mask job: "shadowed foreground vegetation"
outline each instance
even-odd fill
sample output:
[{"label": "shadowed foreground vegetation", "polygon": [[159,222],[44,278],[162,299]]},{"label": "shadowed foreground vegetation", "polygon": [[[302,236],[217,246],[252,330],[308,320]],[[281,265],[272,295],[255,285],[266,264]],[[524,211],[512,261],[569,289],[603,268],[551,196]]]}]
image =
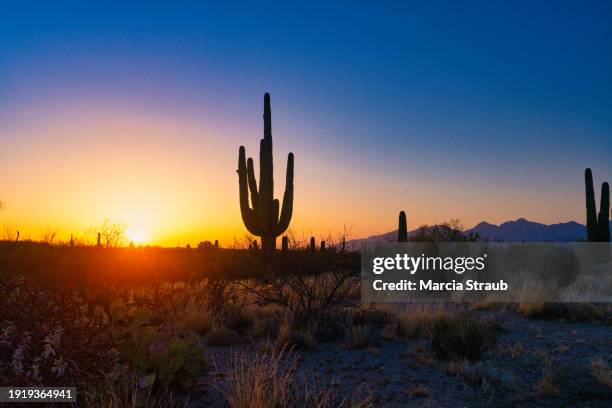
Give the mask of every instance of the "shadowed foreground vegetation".
[{"label": "shadowed foreground vegetation", "polygon": [[[401,377],[410,385],[395,392],[398,404],[427,405],[441,385],[412,382],[424,368],[430,377],[465,383],[474,394],[460,394],[461,398],[476,398],[483,403],[497,397],[503,406],[559,398],[569,404],[587,402],[599,406],[610,397],[611,372],[608,352],[592,352],[581,376],[582,395],[574,394],[567,385],[567,371],[555,348],[534,349],[528,339],[508,341],[507,316],[523,315],[531,319],[608,323],[612,312],[610,305],[522,303],[365,305],[360,304],[359,254],[330,243],[323,251],[308,247],[280,251],[264,266],[260,250],[224,249],[206,243],[195,249],[67,247],[27,242],[1,242],[0,253],[0,385],[77,385],[80,405],[96,407],[183,406],[277,407],[294,406],[337,407],[367,407],[390,403],[381,388]],[[373,369],[366,362],[381,358],[376,385],[365,387],[350,384],[351,378]],[[399,372],[385,375],[379,370],[399,364]],[[512,375],[505,364],[510,357],[516,365]],[[343,359],[350,359],[359,356],[339,371]],[[537,371],[529,367],[541,359]],[[525,379],[523,372],[537,373]]]}]

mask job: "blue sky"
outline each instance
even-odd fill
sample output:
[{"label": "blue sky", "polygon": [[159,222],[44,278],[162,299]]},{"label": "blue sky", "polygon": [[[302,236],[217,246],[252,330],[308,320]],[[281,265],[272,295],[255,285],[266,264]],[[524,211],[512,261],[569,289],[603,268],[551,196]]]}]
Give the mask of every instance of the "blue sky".
[{"label": "blue sky", "polygon": [[[612,2],[473,2],[387,3],[375,6],[364,2],[305,3],[289,6],[283,3],[249,3],[229,5],[185,2],[171,6],[149,2],[144,5],[26,2],[4,5],[0,18],[0,137],[5,148],[18,150],[45,141],[45,131],[24,138],[25,129],[49,129],[54,120],[65,122],[82,115],[83,109],[118,111],[200,125],[222,136],[231,157],[239,144],[247,144],[254,156],[260,132],[261,97],[268,90],[272,96],[275,139],[282,155],[289,149],[296,151],[296,168],[302,155],[305,165],[321,166],[322,170],[306,168],[302,171],[319,175],[335,171],[346,185],[385,180],[383,187],[371,187],[391,204],[389,210],[418,204],[413,193],[423,192],[423,200],[446,200],[453,197],[460,202],[417,217],[417,224],[458,217],[469,224],[480,216],[461,209],[477,194],[498,194],[503,190],[530,197],[529,205],[505,203],[503,212],[488,211],[481,216],[496,221],[523,216],[549,222],[582,218],[582,171],[592,166],[596,180],[612,178]],[[197,136],[167,135],[185,146],[197,143]],[[437,187],[451,191],[442,198],[429,193]],[[547,218],[541,207],[559,207]],[[323,191],[337,191],[329,180]],[[375,212],[374,204],[360,211]]]}]

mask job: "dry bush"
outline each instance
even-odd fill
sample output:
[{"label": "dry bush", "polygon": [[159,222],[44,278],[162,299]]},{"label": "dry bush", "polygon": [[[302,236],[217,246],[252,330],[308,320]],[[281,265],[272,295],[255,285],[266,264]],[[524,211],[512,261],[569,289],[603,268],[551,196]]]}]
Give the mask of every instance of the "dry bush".
[{"label": "dry bush", "polygon": [[560,393],[560,389],[555,383],[554,377],[548,375],[544,375],[539,381],[537,385],[537,390],[539,394],[546,397],[551,396],[555,396]]},{"label": "dry bush", "polygon": [[424,398],[422,397],[427,397],[431,394],[430,393],[429,389],[425,386],[424,385],[420,385],[415,387],[410,390],[410,395],[413,397],[419,397]]},{"label": "dry bush", "polygon": [[381,336],[384,340],[391,341],[396,340],[398,337],[398,330],[399,326],[397,321],[393,321],[386,324],[383,329]]},{"label": "dry bush", "polygon": [[353,326],[347,331],[345,340],[344,344],[347,348],[352,349],[365,349],[373,343],[373,340],[371,332],[371,328],[367,326]]},{"label": "dry bush", "polygon": [[268,337],[267,338],[273,337],[278,333],[280,325],[284,322],[283,309],[275,305],[270,305],[262,307],[255,305],[248,305],[243,309],[243,313],[248,316],[252,323],[248,332],[248,335],[254,338]]},{"label": "dry bush", "polygon": [[300,406],[309,407],[325,407],[332,406],[333,395],[330,390],[312,390],[304,380],[300,381],[296,374],[297,355],[293,351],[282,348],[272,346],[267,353],[257,352],[252,353],[238,352],[234,354],[233,363],[229,371],[222,389],[223,394],[229,407],[234,408],[279,408]]},{"label": "dry bush", "polygon": [[199,334],[206,334],[213,328],[214,322],[214,318],[205,306],[205,305],[191,302],[188,306],[184,308],[179,318],[182,323],[187,329]]},{"label": "dry bush", "polygon": [[448,373],[460,376],[465,382],[486,394],[495,394],[497,390],[505,394],[516,387],[513,375],[508,371],[499,368],[484,362],[471,362],[466,360],[462,360],[453,364],[449,363],[446,369]]},{"label": "dry bush", "polygon": [[224,326],[214,326],[206,336],[206,341],[209,345],[218,346],[232,346],[241,343],[243,339],[236,331],[231,329]]},{"label": "dry bush", "polygon": [[291,324],[285,321],[279,328],[277,338],[277,343],[282,347],[289,347],[294,346],[300,349],[309,350],[314,350],[316,347],[316,341],[312,333],[307,329],[299,329],[293,328]]},{"label": "dry bush", "polygon": [[325,317],[334,317],[333,314],[341,308],[354,304],[354,292],[358,289],[359,281],[351,272],[333,272],[314,276],[292,275],[258,283],[250,281],[240,282],[245,297],[252,298],[260,306],[276,305],[283,308],[293,329],[317,331],[317,324],[321,324],[325,321]]},{"label": "dry bush", "polygon": [[496,339],[495,328],[490,323],[477,319],[468,313],[464,313],[448,317],[442,318],[433,322],[431,326],[432,346],[436,354],[442,358],[477,360],[484,353],[495,345]]},{"label": "dry bush", "polygon": [[114,349],[108,328],[101,315],[91,310],[83,300],[74,290],[67,289],[52,291],[43,289],[27,279],[0,279],[0,385],[23,386],[34,385],[57,386],[66,385],[77,386],[95,382],[106,374],[111,374],[118,364],[118,351]]},{"label": "dry bush", "polygon": [[413,338],[426,336],[430,335],[430,329],[435,322],[447,317],[451,312],[442,305],[434,304],[412,304],[409,309],[402,311],[397,315],[398,329],[399,336],[406,338]]},{"label": "dry bush", "polygon": [[612,369],[609,368],[607,363],[601,358],[594,358],[591,362],[591,367],[593,375],[600,384],[605,385],[612,388]]}]

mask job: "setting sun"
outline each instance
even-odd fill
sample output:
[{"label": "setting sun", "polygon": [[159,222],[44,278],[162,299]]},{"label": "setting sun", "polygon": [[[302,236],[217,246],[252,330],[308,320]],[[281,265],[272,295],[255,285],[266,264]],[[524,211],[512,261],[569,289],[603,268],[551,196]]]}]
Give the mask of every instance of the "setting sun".
[{"label": "setting sun", "polygon": [[148,236],[144,229],[141,228],[137,226],[131,226],[127,228],[126,233],[126,237],[127,237],[129,241],[133,242],[135,244],[141,244],[145,242],[148,237]]}]

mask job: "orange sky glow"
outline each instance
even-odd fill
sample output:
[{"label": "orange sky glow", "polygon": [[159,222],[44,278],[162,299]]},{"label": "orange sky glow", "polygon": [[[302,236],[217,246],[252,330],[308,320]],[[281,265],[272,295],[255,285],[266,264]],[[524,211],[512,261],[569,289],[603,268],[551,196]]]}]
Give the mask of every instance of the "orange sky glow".
[{"label": "orange sky glow", "polygon": [[[222,245],[232,245],[235,239],[242,240],[246,232],[240,218],[236,173],[238,145],[244,144],[257,165],[258,143],[261,132],[260,106],[254,106],[246,123],[234,124],[226,129],[210,128],[206,123],[145,112],[132,112],[99,107],[89,110],[74,107],[43,118],[27,118],[8,130],[9,136],[1,141],[5,159],[0,164],[3,174],[11,174],[2,183],[2,198],[6,204],[0,215],[1,232],[5,237],[18,228],[23,239],[38,239],[49,229],[58,230],[58,239],[67,241],[71,234],[85,242],[95,241],[95,228],[106,219],[127,224],[130,237],[144,244],[168,246],[194,245],[201,241],[219,239]],[[500,222],[521,216],[548,223],[573,219],[581,210],[580,184],[571,187],[577,193],[569,196],[550,188],[546,195],[515,184],[491,194],[498,181],[474,178],[467,184],[466,175],[456,172],[427,175],[418,172],[394,173],[366,160],[351,162],[345,153],[332,147],[308,144],[306,137],[311,130],[279,119],[280,126],[273,127],[276,188],[276,196],[281,198],[287,154],[290,148],[296,155],[295,185],[296,191],[295,208],[291,228],[298,238],[336,236],[351,225],[351,238],[394,230],[398,211],[404,208],[408,215],[409,229],[458,217],[467,228],[480,221]],[[285,128],[300,129],[300,133],[286,137]]]}]

